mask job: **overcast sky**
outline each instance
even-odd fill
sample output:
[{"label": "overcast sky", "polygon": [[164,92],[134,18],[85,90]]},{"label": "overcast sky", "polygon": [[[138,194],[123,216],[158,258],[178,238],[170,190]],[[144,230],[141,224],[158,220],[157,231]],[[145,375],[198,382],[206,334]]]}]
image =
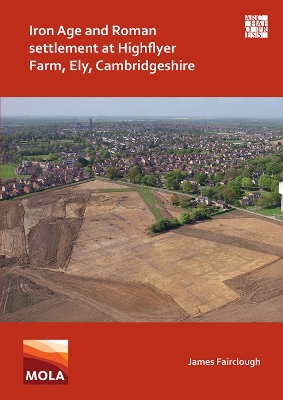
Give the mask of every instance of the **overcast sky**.
[{"label": "overcast sky", "polygon": [[176,117],[224,117],[247,118],[283,118],[283,98],[234,98],[230,97],[222,98],[172,98],[168,97],[158,98],[153,97],[147,98],[143,97],[129,98],[125,97],[117,98],[103,97],[105,98],[66,98],[62,97],[50,98],[1,98],[1,112],[2,116],[62,116],[74,117],[78,116],[93,117],[105,116],[108,117],[124,116],[141,117],[145,116]]}]

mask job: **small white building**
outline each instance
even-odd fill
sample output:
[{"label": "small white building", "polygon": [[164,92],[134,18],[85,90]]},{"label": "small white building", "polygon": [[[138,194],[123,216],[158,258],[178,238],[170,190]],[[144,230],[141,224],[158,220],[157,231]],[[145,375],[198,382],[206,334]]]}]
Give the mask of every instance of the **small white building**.
[{"label": "small white building", "polygon": [[281,195],[281,210],[283,213],[283,182],[280,182],[279,185],[279,192]]}]

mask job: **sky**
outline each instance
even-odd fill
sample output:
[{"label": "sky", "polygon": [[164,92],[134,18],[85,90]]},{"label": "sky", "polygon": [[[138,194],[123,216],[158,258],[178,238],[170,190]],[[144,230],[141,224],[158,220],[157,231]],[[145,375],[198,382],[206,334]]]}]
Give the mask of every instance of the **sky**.
[{"label": "sky", "polygon": [[18,98],[7,97],[1,99],[1,116],[10,116],[77,117],[120,117],[124,116],[133,117],[203,117],[260,118],[283,118],[283,97],[265,98],[234,97],[200,98],[186,97],[177,98],[164,97],[160,98],[156,97],[137,97],[133,98],[125,97],[116,98],[106,97],[81,98],[75,97],[70,98],[58,97],[53,98],[49,97],[35,98],[36,97]]}]

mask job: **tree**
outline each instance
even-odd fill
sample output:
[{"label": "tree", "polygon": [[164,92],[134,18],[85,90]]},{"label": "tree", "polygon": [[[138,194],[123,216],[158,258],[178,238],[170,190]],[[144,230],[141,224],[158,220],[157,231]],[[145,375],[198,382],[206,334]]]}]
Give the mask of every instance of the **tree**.
[{"label": "tree", "polygon": [[139,184],[143,183],[142,182],[143,176],[141,173],[139,173],[135,175],[134,179],[134,183]]},{"label": "tree", "polygon": [[132,167],[131,167],[126,175],[126,178],[130,180],[130,182],[134,182],[135,181],[135,177],[139,174],[141,174],[141,171],[139,166],[134,166]]},{"label": "tree", "polygon": [[194,179],[195,178],[197,179],[197,183],[200,185],[203,185],[205,182],[207,178],[206,175],[199,173],[195,173],[194,175]]},{"label": "tree", "polygon": [[46,161],[53,161],[58,160],[58,156],[55,154],[49,154],[47,158],[46,157]]},{"label": "tree", "polygon": [[269,200],[268,195],[261,195],[256,201],[256,205],[257,205],[261,207],[267,207],[270,203],[270,198]]},{"label": "tree", "polygon": [[270,190],[271,186],[272,186],[273,180],[271,177],[264,175],[263,175],[259,178],[258,183],[258,184],[261,188],[265,189]]},{"label": "tree", "polygon": [[201,220],[205,219],[210,218],[207,213],[204,209],[194,209],[191,214],[191,220],[194,221]]},{"label": "tree", "polygon": [[214,188],[206,188],[208,189],[203,189],[201,192],[202,195],[208,197],[212,199],[216,194],[216,189]]},{"label": "tree", "polygon": [[164,184],[167,189],[170,189],[179,190],[180,187],[180,183],[183,178],[182,172],[179,170],[173,170],[175,171],[171,171],[165,174],[164,178],[165,180]]},{"label": "tree", "polygon": [[272,162],[272,161],[266,164],[266,171],[268,175],[272,175],[272,176],[276,174],[279,174],[281,171],[280,165],[276,162]]},{"label": "tree", "polygon": [[142,180],[142,184],[147,185],[145,186],[149,186],[156,187],[157,185],[157,181],[154,175],[155,174],[151,174],[147,176],[143,176]]},{"label": "tree", "polygon": [[141,183],[144,185],[149,186],[148,183],[148,176],[143,176],[142,179]]},{"label": "tree", "polygon": [[18,153],[14,155],[14,163],[19,164],[21,163],[23,159],[21,154],[19,153]]},{"label": "tree", "polygon": [[270,186],[271,193],[272,192],[278,192],[278,190],[279,180],[275,179],[274,179]]},{"label": "tree", "polygon": [[182,190],[183,192],[188,193],[192,191],[193,187],[192,183],[188,181],[184,181],[186,182],[183,182],[182,186]]},{"label": "tree", "polygon": [[101,153],[101,158],[104,159],[110,158],[111,156],[110,152],[106,149],[104,149]]},{"label": "tree", "polygon": [[220,171],[218,171],[215,175],[215,179],[216,181],[220,181],[224,178],[224,174]]},{"label": "tree", "polygon": [[79,157],[78,160],[78,164],[83,167],[86,167],[89,163],[89,161],[83,157]]},{"label": "tree", "polygon": [[150,226],[150,232],[152,233],[156,233],[166,231],[168,230],[178,228],[176,227],[180,226],[180,223],[177,218],[173,218],[171,221],[167,218],[162,218],[160,221]]},{"label": "tree", "polygon": [[240,171],[239,171],[236,169],[229,169],[225,174],[225,178],[228,179],[235,179],[239,174],[240,176]]},{"label": "tree", "polygon": [[243,177],[246,177],[251,178],[252,176],[252,169],[250,168],[245,168],[241,170],[241,175],[242,173]]},{"label": "tree", "polygon": [[249,188],[251,188],[253,184],[252,179],[247,177],[244,177],[241,182],[242,187]]},{"label": "tree", "polygon": [[148,186],[156,187],[157,185],[157,181],[153,173],[149,175],[148,178]]},{"label": "tree", "polygon": [[112,166],[108,166],[106,169],[106,178],[111,179],[115,179],[117,176],[117,172],[116,168],[115,168]]},{"label": "tree", "polygon": [[185,208],[189,205],[188,204],[189,199],[187,197],[183,196],[179,196],[179,206]]},{"label": "tree", "polygon": [[162,218],[159,222],[158,224],[161,232],[162,231],[163,231],[169,228],[171,224],[169,219],[167,218]]},{"label": "tree", "polygon": [[158,231],[158,227],[156,223],[154,224],[152,224],[149,229],[150,231],[150,233],[157,233]]},{"label": "tree", "polygon": [[229,186],[223,185],[218,188],[217,193],[220,200],[225,200],[226,202],[233,203],[236,197],[236,195],[235,191],[228,187]]},{"label": "tree", "polygon": [[177,228],[179,225],[180,227],[180,223],[178,219],[174,217],[170,222],[171,222],[171,228]]},{"label": "tree", "polygon": [[270,204],[276,204],[280,203],[281,199],[281,195],[277,192],[273,191],[275,192],[271,192],[268,196],[268,198],[270,202]]},{"label": "tree", "polygon": [[190,219],[190,214],[188,213],[182,213],[180,217],[180,223],[183,224],[187,224],[192,221]]},{"label": "tree", "polygon": [[235,180],[232,180],[228,182],[227,186],[235,192],[236,197],[241,197],[242,194],[241,183],[240,183],[236,181],[237,177]]},{"label": "tree", "polygon": [[164,185],[166,189],[173,189],[178,190],[179,188],[179,184],[177,183],[172,175],[168,176],[166,176],[168,174],[166,174],[164,179]]}]

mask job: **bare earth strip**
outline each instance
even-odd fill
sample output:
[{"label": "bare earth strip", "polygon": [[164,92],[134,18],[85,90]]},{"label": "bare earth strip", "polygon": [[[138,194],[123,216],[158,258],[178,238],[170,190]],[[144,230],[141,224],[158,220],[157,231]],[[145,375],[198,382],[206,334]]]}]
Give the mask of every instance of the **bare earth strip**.
[{"label": "bare earth strip", "polygon": [[1,254],[9,258],[19,257],[26,254],[26,246],[23,225],[24,211],[20,201],[17,200],[10,203],[6,202],[1,204],[1,215],[2,219],[1,224]]},{"label": "bare earth strip", "polygon": [[23,231],[22,227],[15,227],[17,228],[7,230],[7,229],[3,230],[1,233],[2,244],[1,245],[1,254],[2,254],[10,258],[15,257],[19,257],[26,254],[26,247],[24,231]]},{"label": "bare earth strip", "polygon": [[[248,213],[247,212],[236,209],[234,209],[234,210],[216,215],[212,218],[215,219],[234,219],[247,218],[251,218],[251,215]],[[253,217],[258,218],[258,215],[254,214]]]},{"label": "bare earth strip", "polygon": [[[170,216],[169,219],[173,217],[174,218],[180,219],[181,214],[187,211],[180,207],[174,206],[171,203],[171,197],[173,196],[173,192],[172,194],[168,193],[157,190],[153,192],[154,196],[158,201],[160,205],[161,203],[164,207],[164,211]],[[165,216],[168,218],[168,215]]]},{"label": "bare earth strip", "polygon": [[127,249],[129,245],[134,247],[139,245],[141,238],[149,241],[149,237],[145,233],[150,224],[154,223],[155,219],[148,208],[144,203],[138,193],[134,192],[120,193],[93,194],[91,200],[86,209],[80,232],[74,246],[72,254],[67,271],[69,273],[85,276],[101,277],[101,273],[93,266],[100,265],[104,272],[102,276],[107,278],[107,271],[112,265],[119,270],[124,267],[124,261],[131,264],[135,262],[134,254],[129,254]]},{"label": "bare earth strip", "polygon": [[106,315],[98,311],[93,307],[79,301],[59,296],[55,296],[51,299],[49,299],[32,306],[22,309],[19,311],[4,316],[1,320],[3,322],[89,322],[93,321],[102,322],[108,322],[115,321]]},{"label": "bare earth strip", "polygon": [[229,287],[241,295],[241,298],[249,302],[258,303],[272,298],[283,294],[283,257],[281,259],[263,268],[258,269],[252,272],[244,274],[232,279],[225,282]]},{"label": "bare earth strip", "polygon": [[75,192],[88,191],[97,191],[100,189],[112,189],[127,188],[130,186],[117,183],[113,182],[104,180],[102,179],[95,179],[95,180],[85,183],[75,186],[71,189]]},{"label": "bare earth strip", "polygon": [[[240,248],[248,249],[265,253],[279,256],[279,257],[283,256],[283,247],[275,246],[270,244],[268,245],[255,240],[248,239],[244,239],[240,237],[230,235],[221,233],[216,231],[211,232],[208,228],[208,230],[204,229],[208,226],[209,222],[201,222],[192,226],[184,226],[176,231],[178,234],[185,235],[191,237],[202,239],[218,243],[227,244]],[[253,235],[253,239],[257,238]]]},{"label": "bare earth strip", "polygon": [[214,219],[208,222],[196,225],[195,229],[205,230],[213,233],[218,232],[223,234],[248,240],[252,240],[272,246],[277,246],[283,248],[283,224],[279,225],[273,223],[262,219],[250,217],[250,213],[249,215],[250,218],[232,219]]},{"label": "bare earth strip", "polygon": [[[58,295],[64,296],[67,300],[60,300],[58,305],[56,302],[53,311],[53,320],[58,321],[64,315],[63,320],[88,321],[122,321],[126,322],[141,321],[184,321],[188,319],[188,314],[183,310],[168,296],[152,286],[139,283],[125,284],[120,282],[101,280],[95,280],[76,277],[57,272],[45,271],[38,269],[19,269],[11,272],[11,275],[24,277],[37,284],[50,290]],[[11,313],[12,320],[24,320],[21,318],[30,318],[38,308],[37,305],[23,310],[22,313]],[[41,302],[43,315],[36,314],[32,319],[41,321],[51,317],[51,314],[46,313],[45,302]],[[77,314],[83,306],[87,313],[83,312],[80,318]],[[4,316],[2,321],[9,321],[10,317]],[[72,299],[74,308],[70,305],[70,299]]]},{"label": "bare earth strip", "polygon": [[203,315],[193,321],[197,322],[265,322],[283,322],[283,295],[281,295],[262,302],[253,304],[244,301],[234,302]]},{"label": "bare earth strip", "polygon": [[283,322],[283,258],[269,265],[236,277],[225,282],[230,288],[239,293],[240,298],[219,308],[194,319],[195,322],[222,321],[238,322],[250,321]]},{"label": "bare earth strip", "polygon": [[147,261],[152,270],[144,275],[142,270],[138,278],[141,279],[147,275],[150,282],[154,284],[167,293],[183,308],[192,316],[205,312],[223,305],[239,297],[237,293],[225,285],[224,281],[238,275],[252,270],[277,259],[277,257],[244,249],[237,253],[233,247],[217,243],[186,237],[180,238],[177,232],[164,234],[164,239],[152,243],[150,251],[146,253],[142,245],[138,250],[142,259]]},{"label": "bare earth strip", "polygon": [[239,294],[228,287],[223,281],[252,270],[276,260],[278,256],[261,253],[259,248],[254,251],[248,248],[237,251],[233,246],[180,235],[179,230],[150,238],[145,232],[152,221],[150,214],[136,192],[128,193],[108,193],[103,197],[99,195],[92,195],[93,202],[87,206],[82,226],[74,247],[70,261],[66,272],[73,275],[127,282],[140,282],[152,284],[166,293],[190,315],[195,315],[206,312],[239,298]]}]

